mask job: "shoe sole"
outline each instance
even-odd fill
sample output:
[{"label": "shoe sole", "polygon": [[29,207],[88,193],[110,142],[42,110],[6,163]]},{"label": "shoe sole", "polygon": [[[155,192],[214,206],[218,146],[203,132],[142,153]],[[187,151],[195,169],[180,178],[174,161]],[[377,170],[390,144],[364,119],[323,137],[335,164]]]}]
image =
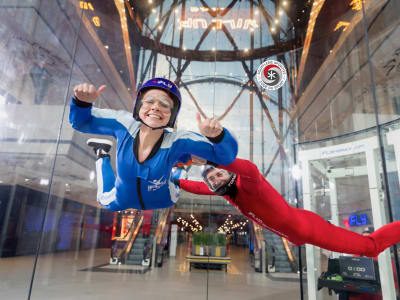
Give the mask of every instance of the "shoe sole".
[{"label": "shoe sole", "polygon": [[87,145],[96,149],[100,148],[107,152],[107,154],[110,150],[113,144],[111,141],[104,139],[100,139],[92,138],[88,140],[87,141]]}]

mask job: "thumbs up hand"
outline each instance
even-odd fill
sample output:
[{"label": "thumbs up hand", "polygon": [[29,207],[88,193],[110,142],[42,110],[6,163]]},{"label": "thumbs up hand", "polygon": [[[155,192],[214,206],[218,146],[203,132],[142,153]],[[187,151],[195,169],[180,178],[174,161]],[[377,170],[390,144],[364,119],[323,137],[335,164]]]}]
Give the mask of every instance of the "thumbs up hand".
[{"label": "thumbs up hand", "polygon": [[79,100],[84,102],[91,103],[95,102],[97,99],[105,89],[108,86],[104,85],[100,86],[96,91],[96,86],[86,83],[81,83],[83,84],[76,85],[74,88],[74,94]]}]

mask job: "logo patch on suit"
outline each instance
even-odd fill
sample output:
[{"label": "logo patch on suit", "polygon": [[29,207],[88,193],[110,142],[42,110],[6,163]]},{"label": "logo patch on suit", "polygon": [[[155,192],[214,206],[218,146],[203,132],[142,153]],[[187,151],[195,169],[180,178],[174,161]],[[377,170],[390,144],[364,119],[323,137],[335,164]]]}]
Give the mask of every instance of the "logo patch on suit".
[{"label": "logo patch on suit", "polygon": [[151,183],[148,185],[148,191],[154,191],[159,189],[164,185],[166,184],[167,180],[163,178],[165,177],[163,175],[159,180],[154,180],[149,182]]}]

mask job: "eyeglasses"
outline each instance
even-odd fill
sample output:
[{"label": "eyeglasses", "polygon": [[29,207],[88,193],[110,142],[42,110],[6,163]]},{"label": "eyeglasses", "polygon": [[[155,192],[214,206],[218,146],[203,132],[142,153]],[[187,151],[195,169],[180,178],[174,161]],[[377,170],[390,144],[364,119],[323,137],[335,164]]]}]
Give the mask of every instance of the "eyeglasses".
[{"label": "eyeglasses", "polygon": [[143,107],[148,108],[149,108],[157,102],[158,102],[158,107],[159,105],[161,111],[166,112],[170,112],[172,109],[172,107],[170,103],[169,98],[160,95],[154,96],[156,95],[150,95],[148,96],[147,96],[141,100],[142,104]]}]

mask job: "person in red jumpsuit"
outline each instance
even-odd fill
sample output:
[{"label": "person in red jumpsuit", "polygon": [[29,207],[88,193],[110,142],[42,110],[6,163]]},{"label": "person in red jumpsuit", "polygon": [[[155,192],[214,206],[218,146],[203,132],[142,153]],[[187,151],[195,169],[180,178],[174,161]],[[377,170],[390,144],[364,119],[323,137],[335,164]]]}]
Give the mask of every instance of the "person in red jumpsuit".
[{"label": "person in red jumpsuit", "polygon": [[[278,235],[287,239],[296,245],[301,245],[307,243],[329,250],[341,253],[356,254],[370,257],[374,257],[387,248],[400,241],[400,220],[384,226],[367,236],[356,233],[331,224],[316,214],[307,210],[291,207],[285,200],[272,186],[259,171],[256,165],[247,160],[236,158],[232,164],[226,166],[218,165],[205,165],[202,174],[205,182],[200,182],[174,178],[173,173],[171,178],[180,188],[191,193],[205,195],[218,195],[222,196],[247,217],[266,229]],[[196,164],[211,163],[204,160],[196,158]]]}]

